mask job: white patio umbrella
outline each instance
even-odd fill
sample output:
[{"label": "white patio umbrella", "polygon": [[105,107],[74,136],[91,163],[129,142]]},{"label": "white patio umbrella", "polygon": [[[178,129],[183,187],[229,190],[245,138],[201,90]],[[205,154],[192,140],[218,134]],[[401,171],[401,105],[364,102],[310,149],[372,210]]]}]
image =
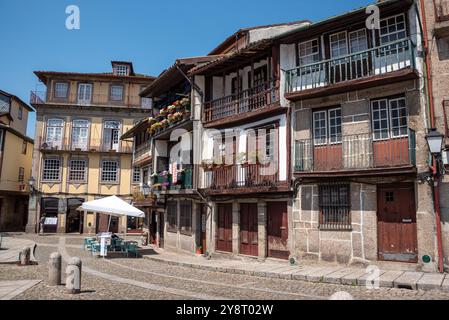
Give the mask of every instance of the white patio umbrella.
[{"label": "white patio umbrella", "polygon": [[144,212],[138,209],[131,205],[114,195],[100,199],[86,202],[85,202],[76,210],[107,214],[110,216],[109,219],[108,232],[110,226],[111,216],[121,217],[122,216],[128,216],[144,218],[145,216]]}]

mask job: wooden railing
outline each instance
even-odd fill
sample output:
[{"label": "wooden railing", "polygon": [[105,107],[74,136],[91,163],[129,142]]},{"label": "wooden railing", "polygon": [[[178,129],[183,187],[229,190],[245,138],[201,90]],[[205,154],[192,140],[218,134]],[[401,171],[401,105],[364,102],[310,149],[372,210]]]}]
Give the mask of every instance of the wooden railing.
[{"label": "wooden railing", "polygon": [[149,141],[146,142],[138,146],[134,152],[133,161],[134,162],[136,162],[144,159],[148,157],[151,157],[151,142]]},{"label": "wooden railing", "polygon": [[203,189],[218,192],[223,190],[236,189],[234,190],[249,189],[274,189],[279,185],[278,172],[277,173],[278,166],[273,163],[265,165],[257,164],[245,164],[227,165],[219,166],[209,171],[204,172]]},{"label": "wooden railing", "polygon": [[408,129],[408,135],[382,140],[375,140],[373,133],[349,135],[342,136],[338,143],[318,143],[313,139],[303,139],[295,141],[295,171],[300,172],[322,172],[371,169],[376,168],[387,168],[413,165],[416,165],[416,142],[415,133],[412,129]]},{"label": "wooden railing", "polygon": [[436,22],[440,22],[449,21],[449,1],[447,0],[433,0],[434,7],[435,17]]},{"label": "wooden railing", "polygon": [[244,90],[238,93],[230,95],[217,99],[206,102],[204,107],[203,120],[207,122],[215,121],[240,114],[251,112],[265,107],[279,101],[279,88],[275,79],[249,89]]},{"label": "wooden railing", "polygon": [[408,38],[364,51],[332,59],[296,67],[296,68],[286,71],[286,93],[290,93],[324,87],[335,84],[385,74],[414,66],[414,45]]}]

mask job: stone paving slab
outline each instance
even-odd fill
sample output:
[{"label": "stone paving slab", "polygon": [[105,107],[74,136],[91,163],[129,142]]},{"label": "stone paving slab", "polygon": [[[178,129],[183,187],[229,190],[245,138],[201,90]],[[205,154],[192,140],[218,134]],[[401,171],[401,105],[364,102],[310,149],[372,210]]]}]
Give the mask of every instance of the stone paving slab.
[{"label": "stone paving slab", "polygon": [[[370,274],[366,272],[365,268],[338,266],[310,265],[301,265],[290,266],[288,262],[276,261],[269,261],[227,260],[224,258],[208,260],[202,257],[184,254],[162,253],[158,255],[143,256],[145,258],[180,266],[190,267],[219,272],[285,279],[351,285],[365,286]],[[408,287],[412,289],[420,289],[429,290],[438,288],[438,281],[441,280],[441,285],[439,289],[449,290],[449,277],[435,273],[429,273],[393,270],[379,270],[379,286],[389,288],[400,286]],[[426,277],[422,277],[425,273]]]},{"label": "stone paving slab", "polygon": [[341,284],[342,282],[342,278],[347,275],[352,274],[357,271],[356,269],[344,268],[342,269],[326,275],[323,278],[323,282],[328,283]]},{"label": "stone paving slab", "polygon": [[406,272],[405,272],[400,276],[394,280],[394,287],[399,288],[403,287],[408,288],[410,288],[416,290],[418,281],[421,279],[424,274],[423,272],[414,272],[408,271]]},{"label": "stone paving slab", "polygon": [[16,296],[24,292],[42,281],[43,280],[17,280],[15,281],[0,281],[0,300],[10,300],[14,298]]},{"label": "stone paving slab", "polygon": [[11,263],[15,263],[19,261],[19,255],[23,248],[27,247],[31,247],[31,260],[35,262],[35,258],[33,256],[33,248],[36,243],[30,240],[14,238],[9,236],[3,236],[2,241],[0,253],[0,264]]},{"label": "stone paving slab", "polygon": [[425,274],[418,280],[417,287],[418,289],[427,290],[431,290],[440,289],[443,283],[445,276],[444,274],[435,274],[431,273],[433,274]]}]

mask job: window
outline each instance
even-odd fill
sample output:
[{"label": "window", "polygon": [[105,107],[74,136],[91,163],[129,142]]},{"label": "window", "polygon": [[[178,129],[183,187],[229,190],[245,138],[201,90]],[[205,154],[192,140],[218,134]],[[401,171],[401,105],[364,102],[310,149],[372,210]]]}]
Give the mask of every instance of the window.
[{"label": "window", "polygon": [[50,147],[61,147],[62,145],[63,130],[64,126],[64,121],[61,119],[49,119],[47,122],[46,140],[46,144]]},{"label": "window", "polygon": [[408,132],[407,113],[405,98],[401,97],[402,98],[390,99],[384,99],[372,101],[372,124],[374,139],[379,140],[400,137],[407,136]]},{"label": "window", "polygon": [[4,130],[2,129],[0,129],[0,150],[4,149],[3,148],[3,144]]},{"label": "window", "polygon": [[18,119],[21,120],[23,119],[23,107],[21,106],[19,106],[18,113]]},{"label": "window", "polygon": [[55,85],[55,90],[54,94],[55,98],[67,98],[68,96],[68,83],[64,82],[56,82]]},{"label": "window", "polygon": [[69,168],[70,166],[69,173],[69,181],[76,182],[82,182],[86,180],[86,173],[87,161],[84,159],[72,159],[73,160],[70,160]]},{"label": "window", "polygon": [[24,169],[23,167],[19,167],[18,182],[23,183],[24,181]]},{"label": "window", "polygon": [[393,202],[394,200],[394,193],[390,191],[387,191],[385,194],[386,202]]},{"label": "window", "polygon": [[22,154],[26,154],[27,152],[27,141],[25,140],[23,140],[22,145]]},{"label": "window", "polygon": [[368,48],[367,37],[365,29],[362,29],[349,33],[349,45],[350,53],[355,53],[364,51],[369,49]]},{"label": "window", "polygon": [[299,59],[299,65],[302,66],[314,63],[320,61],[319,46],[319,44],[318,39],[313,39],[315,40],[312,40],[300,43],[298,47]]},{"label": "window", "polygon": [[181,201],[180,206],[180,232],[186,234],[191,234],[192,230],[192,205],[191,201]]},{"label": "window", "polygon": [[89,128],[89,121],[87,120],[73,120],[72,125],[72,149],[79,149],[85,151],[87,151],[88,146]]},{"label": "window", "polygon": [[119,143],[120,133],[121,123],[118,121],[106,121],[104,124],[103,143],[103,147],[104,145],[106,151],[112,150],[119,151]]},{"label": "window", "polygon": [[47,158],[49,159],[44,159],[43,171],[43,175],[42,180],[45,181],[49,182],[54,181],[56,182],[60,180],[60,172],[61,160],[57,158]]},{"label": "window", "polygon": [[113,101],[122,101],[123,99],[123,86],[121,85],[112,85],[110,88],[110,100]]},{"label": "window", "polygon": [[340,143],[342,138],[341,135],[341,108],[333,108],[328,110],[317,111],[313,113],[313,136],[315,145],[320,145],[336,143]]},{"label": "window", "polygon": [[346,230],[351,229],[350,206],[350,200],[349,185],[345,184],[340,185],[319,185],[319,208],[320,212],[319,227],[321,229]]},{"label": "window", "polygon": [[140,168],[136,167],[133,167],[132,178],[132,182],[135,183],[140,183]]},{"label": "window", "polygon": [[395,16],[384,19],[380,21],[380,44],[382,45],[406,38],[407,34],[406,33],[405,17],[403,13],[399,15]]},{"label": "window", "polygon": [[128,76],[129,74],[129,67],[126,65],[115,65],[114,70],[115,68],[115,74],[121,76]]},{"label": "window", "polygon": [[167,204],[167,230],[171,232],[176,232],[177,230],[177,202],[175,201],[168,201]]},{"label": "window", "polygon": [[344,31],[331,35],[330,38],[330,46],[331,58],[336,58],[344,56],[348,54],[346,31]]},{"label": "window", "polygon": [[118,162],[114,160],[103,160],[102,163],[101,182],[113,183],[117,183],[118,181]]}]

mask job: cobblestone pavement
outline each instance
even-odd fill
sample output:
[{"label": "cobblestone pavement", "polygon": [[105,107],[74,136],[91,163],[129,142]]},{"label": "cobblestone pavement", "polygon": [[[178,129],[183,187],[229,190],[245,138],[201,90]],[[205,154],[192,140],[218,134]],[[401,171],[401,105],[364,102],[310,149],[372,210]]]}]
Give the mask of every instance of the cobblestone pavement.
[{"label": "cobblestone pavement", "polygon": [[[41,237],[33,235],[15,236],[30,239],[37,242],[36,258],[40,264],[26,267],[21,267],[14,265],[0,265],[0,280],[43,279],[43,281],[13,299],[78,299],[82,300],[109,299],[239,299],[259,300],[272,299],[328,299],[337,292],[344,291],[349,293],[355,299],[436,299],[449,300],[449,293],[438,291],[430,291],[384,288],[369,290],[364,287],[295,281],[216,272],[169,265],[159,262],[145,259],[125,258],[119,256],[106,259],[93,257],[90,253],[82,250],[82,238],[70,236],[65,237],[51,236]],[[51,287],[46,286],[47,261],[50,254],[59,249],[65,258],[69,256],[78,256],[83,260],[82,293],[78,295],[71,295],[65,292],[65,286]],[[63,263],[63,272],[66,264]]]}]

